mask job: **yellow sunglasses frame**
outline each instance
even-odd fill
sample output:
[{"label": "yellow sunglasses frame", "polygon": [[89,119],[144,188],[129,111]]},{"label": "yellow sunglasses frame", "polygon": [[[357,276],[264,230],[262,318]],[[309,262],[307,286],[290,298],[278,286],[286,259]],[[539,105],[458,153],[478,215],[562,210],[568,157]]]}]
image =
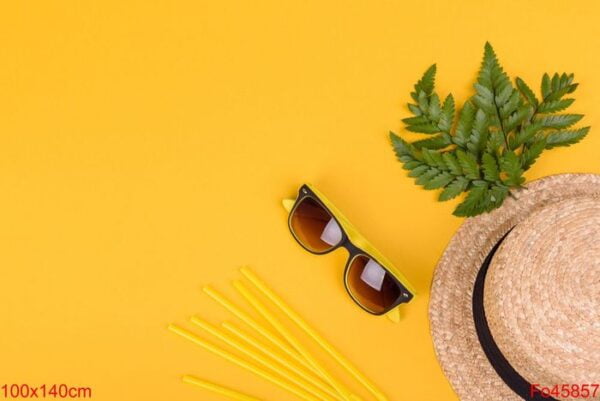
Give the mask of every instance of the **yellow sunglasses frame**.
[{"label": "yellow sunglasses frame", "polygon": [[[299,198],[303,198],[302,189],[304,187],[308,188],[333,216],[342,227],[343,231],[351,245],[374,259],[384,267],[411,295],[410,300],[417,294],[416,290],[399,270],[395,267],[391,261],[387,258],[364,237],[326,196],[311,184],[304,184],[300,190],[300,196],[295,199],[285,199],[281,202],[290,216],[297,203]],[[388,311],[383,313],[395,322],[399,320],[399,312],[398,307],[405,302],[401,302]],[[351,296],[363,309],[372,314],[377,315],[363,307],[354,297],[347,287],[347,289]],[[346,281],[346,276],[343,280]],[[292,230],[292,234],[295,236]]]}]

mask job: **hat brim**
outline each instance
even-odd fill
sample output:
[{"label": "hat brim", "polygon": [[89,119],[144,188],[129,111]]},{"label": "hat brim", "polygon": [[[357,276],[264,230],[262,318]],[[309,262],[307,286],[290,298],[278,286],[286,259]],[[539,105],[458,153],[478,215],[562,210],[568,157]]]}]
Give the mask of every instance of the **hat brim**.
[{"label": "hat brim", "polygon": [[526,218],[533,212],[549,204],[576,197],[600,197],[600,175],[590,174],[564,174],[547,177],[528,183],[527,188],[515,191],[515,198],[508,198],[500,208],[490,213],[467,219],[452,238],[436,267],[433,278],[429,308],[430,327],[436,354],[443,371],[457,394],[462,401],[480,401],[485,400],[522,401],[521,397],[511,390],[498,375],[491,365],[480,344],[473,319],[473,290],[478,273],[485,259],[496,244],[505,236],[508,231]]}]

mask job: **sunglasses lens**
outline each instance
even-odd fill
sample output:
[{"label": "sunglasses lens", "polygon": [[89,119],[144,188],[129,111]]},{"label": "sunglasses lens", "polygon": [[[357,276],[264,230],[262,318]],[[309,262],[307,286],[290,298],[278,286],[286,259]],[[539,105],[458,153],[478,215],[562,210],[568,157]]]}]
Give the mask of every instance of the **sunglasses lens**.
[{"label": "sunglasses lens", "polygon": [[372,313],[381,314],[386,312],[391,308],[401,295],[401,290],[399,285],[395,279],[388,272],[372,259],[365,255],[357,255],[351,261],[348,267],[347,276],[347,285],[355,300]]},{"label": "sunglasses lens", "polygon": [[312,198],[306,197],[296,206],[291,215],[291,228],[297,239],[308,249],[314,252],[321,253],[332,249],[342,241],[342,231],[336,220],[332,217],[328,211]]}]

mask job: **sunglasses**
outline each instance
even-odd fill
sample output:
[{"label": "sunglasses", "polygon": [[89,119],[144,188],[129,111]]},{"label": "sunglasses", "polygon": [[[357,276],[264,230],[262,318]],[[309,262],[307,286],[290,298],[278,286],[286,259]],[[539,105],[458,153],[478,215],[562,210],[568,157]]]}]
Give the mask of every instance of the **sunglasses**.
[{"label": "sunglasses", "polygon": [[340,248],[345,248],[349,254],[344,273],[344,284],[349,295],[363,310],[375,315],[382,315],[391,311],[401,304],[409,302],[414,296],[415,291],[400,272],[358,232],[333,204],[312,185],[305,184],[300,188],[298,196],[295,200],[284,200],[284,206],[289,212],[288,224],[291,232],[298,243],[309,252],[320,255],[328,253]]}]

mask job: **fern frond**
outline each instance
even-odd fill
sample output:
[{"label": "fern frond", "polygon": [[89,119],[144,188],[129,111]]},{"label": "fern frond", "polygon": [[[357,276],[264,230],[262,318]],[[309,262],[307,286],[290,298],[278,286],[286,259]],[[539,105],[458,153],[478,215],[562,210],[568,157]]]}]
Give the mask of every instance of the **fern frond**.
[{"label": "fern frond", "polygon": [[390,132],[390,137],[396,156],[415,183],[427,189],[441,189],[439,201],[454,199],[466,191],[466,196],[453,212],[458,216],[471,216],[490,211],[500,206],[509,194],[511,188],[520,187],[525,180],[523,173],[533,165],[544,150],[577,143],[589,133],[589,127],[571,128],[584,117],[579,114],[560,114],[573,104],[574,99],[566,96],[577,89],[573,74],[544,74],[541,83],[541,97],[537,97],[533,91],[521,78],[517,77],[513,84],[501,66],[491,45],[486,42],[483,58],[474,87],[476,93],[465,102],[457,114],[455,101],[451,93],[442,100],[435,91],[436,65],[430,66],[415,85],[408,107],[413,116],[402,120],[407,131],[430,135],[410,143]]},{"label": "fern frond", "polygon": [[475,116],[476,110],[473,104],[469,101],[467,101],[462,108],[453,139],[454,143],[462,147],[465,147],[470,137],[473,124]]},{"label": "fern frond", "polygon": [[500,158],[499,162],[501,171],[503,176],[502,179],[503,183],[509,186],[513,187],[517,187],[521,185],[525,180],[522,175],[524,171],[521,167],[521,162],[518,156],[512,151],[508,151]]},{"label": "fern frond", "polygon": [[571,106],[574,101],[571,97],[566,99],[562,99],[549,101],[545,101],[538,107],[537,111],[542,114],[547,113],[554,113],[560,111],[562,111]]},{"label": "fern frond", "polygon": [[525,170],[529,169],[535,162],[545,148],[546,144],[546,140],[545,137],[541,137],[536,140],[530,145],[524,146],[521,156],[520,155],[522,168]]},{"label": "fern frond", "polygon": [[480,179],[480,174],[479,168],[476,157],[472,153],[466,152],[460,149],[457,149],[456,153],[458,161],[464,174],[466,178],[473,179]]},{"label": "fern frond", "polygon": [[531,124],[521,129],[514,138],[511,144],[511,151],[516,149],[525,143],[529,142],[543,127],[542,123],[538,121]]},{"label": "fern frond", "polygon": [[443,104],[441,115],[438,125],[439,128],[442,132],[449,133],[452,126],[454,117],[455,109],[455,104],[453,96],[450,93],[446,98]]},{"label": "fern frond", "polygon": [[456,176],[460,176],[463,175],[463,171],[457,158],[455,154],[455,152],[443,152],[442,155],[443,160],[449,172],[450,172]]},{"label": "fern frond", "polygon": [[471,134],[467,147],[477,158],[481,154],[484,149],[488,139],[489,131],[489,126],[488,128],[489,121],[488,117],[485,112],[481,108],[476,113]]},{"label": "fern frond", "polygon": [[456,197],[466,190],[470,182],[469,180],[464,177],[458,177],[447,185],[444,190],[440,193],[439,197],[439,201],[446,201],[452,199]]},{"label": "fern frond", "polygon": [[449,183],[453,181],[454,177],[453,175],[447,172],[441,172],[426,183],[424,187],[426,189],[437,189],[442,188],[449,184]]},{"label": "fern frond", "polygon": [[546,136],[546,149],[551,149],[555,147],[560,147],[569,146],[573,144],[577,143],[581,140],[588,134],[590,127],[579,128],[581,129],[572,130],[568,130],[558,131],[550,133]]},{"label": "fern frond", "polygon": [[494,182],[500,180],[500,174],[498,165],[495,157],[489,153],[485,153],[482,158],[482,169],[484,174],[484,178],[488,181]]},{"label": "fern frond", "polygon": [[427,138],[413,142],[412,144],[415,148],[419,149],[423,148],[432,149],[436,150],[445,148],[452,144],[452,138],[449,134],[445,133],[441,133],[437,135]]},{"label": "fern frond", "polygon": [[414,86],[414,92],[410,94],[414,100],[418,102],[419,93],[424,92],[426,96],[430,96],[434,88],[435,82],[436,68],[436,64],[433,64],[426,70],[422,77]]},{"label": "fern frond", "polygon": [[486,210],[485,199],[488,189],[488,183],[484,181],[474,181],[463,202],[458,205],[454,211],[453,214],[457,216],[464,217],[471,216],[482,213]]},{"label": "fern frond", "polygon": [[546,115],[535,119],[545,128],[551,128],[560,129],[569,127],[580,121],[584,116],[580,114],[564,114],[560,115]]},{"label": "fern frond", "polygon": [[539,103],[534,93],[530,88],[521,78],[517,77],[516,79],[516,83],[517,87],[521,93],[525,98],[529,104],[535,108],[537,107]]}]

